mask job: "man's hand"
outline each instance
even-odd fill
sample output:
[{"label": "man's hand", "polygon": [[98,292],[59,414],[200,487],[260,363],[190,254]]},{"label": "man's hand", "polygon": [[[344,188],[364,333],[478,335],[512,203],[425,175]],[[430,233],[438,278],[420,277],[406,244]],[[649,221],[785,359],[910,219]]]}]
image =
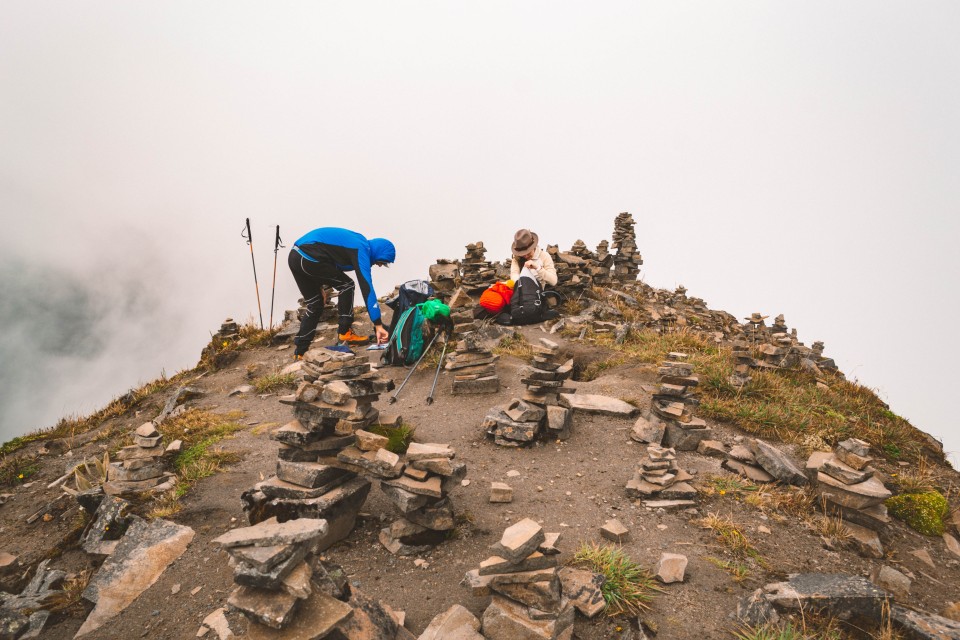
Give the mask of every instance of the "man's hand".
[{"label": "man's hand", "polygon": [[528,260],[524,266],[529,268],[534,271],[539,270],[541,266],[539,261],[533,260]]},{"label": "man's hand", "polygon": [[382,325],[375,326],[375,331],[378,344],[383,344],[387,342],[389,338],[388,332],[386,330]]}]

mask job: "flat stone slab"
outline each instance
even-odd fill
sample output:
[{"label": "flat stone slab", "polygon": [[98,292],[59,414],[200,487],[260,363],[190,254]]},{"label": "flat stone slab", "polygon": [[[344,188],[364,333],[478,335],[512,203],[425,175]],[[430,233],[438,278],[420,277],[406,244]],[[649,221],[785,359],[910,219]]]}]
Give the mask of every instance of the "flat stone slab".
[{"label": "flat stone slab", "polygon": [[[282,590],[271,590],[240,586],[235,589],[229,597],[227,603],[230,608],[241,612],[253,620],[276,630],[283,629],[294,619],[294,612],[299,601],[297,597]],[[252,629],[256,625],[250,625]]]},{"label": "flat stone slab", "polygon": [[77,633],[78,637],[93,632],[122,611],[156,581],[169,565],[183,554],[195,534],[193,529],[168,521],[159,519],[148,522],[138,519],[132,523],[112,554],[93,577],[82,594],[84,598],[96,604]]},{"label": "flat stone slab", "polygon": [[491,483],[489,502],[494,503],[510,503],[513,499],[513,489],[508,484],[500,482]]},{"label": "flat stone slab", "polygon": [[443,457],[447,458],[451,458],[455,457],[455,451],[447,444],[421,443],[411,442],[408,447],[406,454],[406,460],[411,462],[419,460]]},{"label": "flat stone slab", "polygon": [[960,639],[960,622],[937,615],[910,610],[895,604],[891,609],[891,618],[895,625],[907,632],[909,638],[925,640],[955,640]]},{"label": "flat stone slab", "polygon": [[515,563],[498,556],[493,556],[481,562],[479,568],[479,575],[484,576],[504,573],[534,571],[545,569],[557,566],[557,558],[552,555],[546,555],[536,550],[529,556],[518,563]]},{"label": "flat stone slab", "polygon": [[326,534],[328,528],[326,520],[312,519],[298,519],[280,523],[274,518],[270,518],[252,526],[234,529],[214,539],[213,543],[225,548],[240,546],[272,546],[312,541]]},{"label": "flat stone slab", "polygon": [[828,495],[832,501],[842,506],[854,509],[865,509],[882,503],[893,495],[878,478],[872,477],[863,482],[850,485],[845,484],[820,471],[817,476],[818,488],[823,495]]},{"label": "flat stone slab", "polygon": [[482,618],[483,635],[489,640],[552,640],[569,637],[568,630],[572,631],[576,609],[568,605],[558,615],[545,620],[534,620],[530,618],[528,607],[502,596],[494,595]]},{"label": "flat stone slab", "polygon": [[629,540],[629,530],[617,519],[610,519],[600,529],[601,536],[614,542],[621,543]]},{"label": "flat stone slab", "polygon": [[505,530],[500,541],[491,546],[493,553],[511,562],[518,563],[534,552],[545,539],[545,535],[541,526],[529,518],[525,518]]},{"label": "flat stone slab", "polygon": [[677,510],[696,507],[697,503],[693,500],[650,500],[642,502],[642,505],[654,509]]},{"label": "flat stone slab", "polygon": [[756,459],[758,465],[781,482],[798,486],[804,486],[809,483],[806,475],[788,455],[776,447],[759,439],[755,439],[750,442],[750,447]]},{"label": "flat stone slab", "polygon": [[311,596],[302,603],[292,621],[282,630],[274,629],[263,625],[251,624],[245,637],[255,640],[319,640],[328,636],[338,625],[351,617],[354,611],[350,605],[316,590]]},{"label": "flat stone slab", "polygon": [[455,604],[448,610],[434,617],[423,633],[419,636],[417,640],[485,640],[479,632],[481,625],[480,620],[462,605]]},{"label": "flat stone slab", "polygon": [[879,622],[884,605],[890,601],[890,596],[865,577],[842,574],[828,574],[812,573],[791,575],[788,581],[770,584],[763,588],[764,598],[779,609],[795,611],[801,609],[807,612],[821,612],[829,616],[844,618],[861,618]]},{"label": "flat stone slab", "polygon": [[639,412],[638,408],[619,399],[607,396],[592,394],[564,394],[559,395],[559,402],[561,406],[577,411],[624,417],[630,417]]}]

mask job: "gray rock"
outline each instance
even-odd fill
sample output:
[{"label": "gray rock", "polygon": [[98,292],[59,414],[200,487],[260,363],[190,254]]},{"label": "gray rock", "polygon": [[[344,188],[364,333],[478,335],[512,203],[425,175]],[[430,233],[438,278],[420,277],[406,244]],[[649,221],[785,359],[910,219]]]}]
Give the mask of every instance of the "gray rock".
[{"label": "gray rock", "polygon": [[650,420],[642,416],[637,419],[632,429],[630,436],[634,441],[659,445],[663,440],[665,433],[665,426],[663,422],[653,416]]},{"label": "gray rock", "polygon": [[936,615],[914,611],[899,605],[894,605],[891,609],[891,618],[895,625],[903,631],[909,640],[960,640],[960,622]]},{"label": "gray rock", "polygon": [[638,411],[636,407],[619,399],[601,395],[591,394],[570,394],[564,393],[559,396],[560,406],[568,408],[572,410],[605,415],[628,417],[635,415]]},{"label": "gray rock", "polygon": [[285,578],[302,563],[310,549],[310,543],[299,543],[291,546],[293,550],[289,556],[268,569],[247,564],[243,562],[238,562],[234,571],[234,582],[239,585],[272,590],[280,589]]},{"label": "gray rock", "polygon": [[482,618],[482,629],[484,637],[488,640],[554,640],[569,636],[564,636],[568,629],[572,629],[576,609],[568,604],[555,619],[534,620],[530,618],[526,607],[503,596],[494,595]]},{"label": "gray rock", "polygon": [[434,617],[423,633],[419,636],[417,640],[485,640],[479,632],[481,623],[471,612],[461,605],[455,604],[446,611]]},{"label": "gray rock", "polygon": [[777,448],[759,439],[753,439],[751,443],[751,449],[759,465],[778,480],[785,483],[800,486],[808,485],[808,479],[802,470],[784,453]]},{"label": "gray rock", "polygon": [[240,586],[232,592],[227,601],[228,607],[234,610],[239,611],[251,619],[259,623],[275,629],[283,629],[292,621],[296,607],[300,601],[297,597],[282,590],[271,590]]},{"label": "gray rock", "polygon": [[525,518],[506,529],[499,542],[490,546],[493,553],[512,562],[519,562],[531,554],[545,539],[544,533],[541,526],[529,518]]},{"label": "gray rock", "polygon": [[278,460],[277,467],[277,477],[281,480],[304,487],[314,488],[337,485],[332,484],[342,477],[344,482],[351,477],[350,472],[331,466],[314,462],[301,462]]},{"label": "gray rock", "polygon": [[679,582],[683,582],[685,577],[685,571],[688,561],[687,557],[681,554],[666,553],[662,553],[655,572],[658,579],[665,584],[669,584]]},{"label": "gray rock", "polygon": [[380,482],[380,489],[387,498],[400,512],[405,514],[423,507],[428,504],[432,499],[428,496],[419,494],[408,491],[402,488],[389,485],[385,482]]},{"label": "gray rock", "polygon": [[249,527],[238,528],[230,531],[213,540],[214,544],[227,548],[239,546],[272,546],[305,542],[311,542],[324,535],[328,529],[327,521],[316,519],[300,519],[279,523],[276,519],[272,518]]},{"label": "gray rock", "polygon": [[779,615],[771,602],[766,598],[763,589],[758,589],[739,601],[734,615],[737,620],[743,624],[752,627],[757,627],[769,624],[776,624],[779,620]]},{"label": "gray rock", "polygon": [[905,598],[909,595],[912,582],[907,576],[893,568],[886,565],[875,568],[871,574],[870,579],[874,584],[891,593],[898,598]]},{"label": "gray rock", "polygon": [[815,612],[844,619],[859,618],[874,622],[880,622],[883,607],[889,603],[890,598],[885,592],[864,577],[841,574],[824,574],[813,573],[791,575],[788,581],[766,585],[763,589],[767,600],[780,610]]},{"label": "gray rock", "polygon": [[169,565],[183,554],[195,534],[191,528],[160,519],[149,522],[137,520],[132,523],[112,555],[108,557],[98,572],[93,577],[82,594],[85,599],[96,604],[78,631],[77,636],[85,635],[99,628],[122,611],[157,580]]},{"label": "gray rock", "polygon": [[563,596],[583,615],[588,618],[592,618],[605,608],[606,602],[603,596],[602,589],[606,579],[603,575],[585,570],[568,567],[562,567],[558,573],[561,583]]}]

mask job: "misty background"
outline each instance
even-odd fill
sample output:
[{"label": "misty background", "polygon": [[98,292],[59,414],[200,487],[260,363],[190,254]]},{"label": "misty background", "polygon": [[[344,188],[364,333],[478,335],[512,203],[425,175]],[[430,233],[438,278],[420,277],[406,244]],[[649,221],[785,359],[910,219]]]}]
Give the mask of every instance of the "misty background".
[{"label": "misty background", "polygon": [[[845,374],[877,390],[896,412],[960,451],[949,399],[959,350],[951,330],[959,308],[956,296],[960,145],[960,5],[948,2],[628,2],[206,3],[5,2],[0,28],[0,439],[54,424],[63,415],[88,413],[140,383],[193,366],[222,319],[251,320],[256,310],[249,250],[240,236],[244,218],[251,217],[264,316],[268,320],[274,224],[287,245],[313,227],[335,225],[396,241],[397,265],[373,271],[378,295],[425,270],[438,257],[461,258],[467,243],[483,239],[493,259],[506,258],[514,230],[527,226],[565,250],[579,237],[592,247],[611,234],[616,213],[633,212],[646,283],[667,289],[683,284],[713,307],[743,315],[782,313],[806,344],[822,340]],[[295,306],[298,294],[280,251],[275,317]]]}]

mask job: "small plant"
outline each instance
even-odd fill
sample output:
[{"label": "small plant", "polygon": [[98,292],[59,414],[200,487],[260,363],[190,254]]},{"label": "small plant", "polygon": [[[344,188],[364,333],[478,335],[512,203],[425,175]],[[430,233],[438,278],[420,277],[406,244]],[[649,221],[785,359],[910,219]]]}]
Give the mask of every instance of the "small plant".
[{"label": "small plant", "polygon": [[821,516],[814,521],[814,527],[818,534],[827,539],[836,541],[837,543],[844,544],[850,541],[853,537],[851,531],[845,524],[840,516],[831,517],[827,516]]},{"label": "small plant", "polygon": [[764,625],[757,627],[749,627],[733,633],[738,640],[813,640],[813,638],[793,626],[792,622],[788,622],[782,626],[772,625]]},{"label": "small plant", "polygon": [[61,590],[53,592],[45,602],[45,608],[52,612],[67,612],[80,613],[85,609],[81,601],[81,597],[92,576],[92,570],[85,569],[76,574],[64,579]]},{"label": "small plant", "polygon": [[717,558],[708,556],[706,559],[719,568],[729,573],[734,581],[739,584],[747,580],[750,574],[749,567],[745,564],[733,561],[722,560]]},{"label": "small plant", "polygon": [[292,387],[296,381],[296,375],[292,373],[283,374],[278,372],[261,376],[253,380],[252,385],[257,393],[265,393],[272,392],[285,387]]},{"label": "small plant", "polygon": [[605,580],[602,590],[608,615],[636,615],[649,608],[649,604],[656,593],[662,591],[656,584],[652,575],[645,569],[630,559],[620,548],[608,545],[598,545],[594,543],[584,543],[570,562],[575,565],[583,566],[604,576]]},{"label": "small plant", "polygon": [[699,521],[699,525],[714,532],[721,543],[736,557],[749,557],[760,560],[760,556],[740,529],[729,517],[720,515],[716,513],[710,513]]},{"label": "small plant", "polygon": [[885,503],[892,515],[902,520],[914,530],[924,535],[933,536],[941,536],[945,531],[944,521],[949,512],[949,506],[945,497],[937,491],[927,491],[929,492],[902,494],[889,498]]},{"label": "small plant", "polygon": [[75,488],[71,488],[67,484],[62,485],[63,490],[72,495],[76,495],[102,485],[107,481],[110,462],[109,452],[106,452],[102,460],[97,459],[92,462],[85,461],[75,467],[73,471]]},{"label": "small plant", "polygon": [[388,427],[380,425],[375,425],[369,428],[370,432],[389,438],[386,449],[399,455],[405,453],[412,439],[415,428],[409,425],[402,424],[397,427]]}]

